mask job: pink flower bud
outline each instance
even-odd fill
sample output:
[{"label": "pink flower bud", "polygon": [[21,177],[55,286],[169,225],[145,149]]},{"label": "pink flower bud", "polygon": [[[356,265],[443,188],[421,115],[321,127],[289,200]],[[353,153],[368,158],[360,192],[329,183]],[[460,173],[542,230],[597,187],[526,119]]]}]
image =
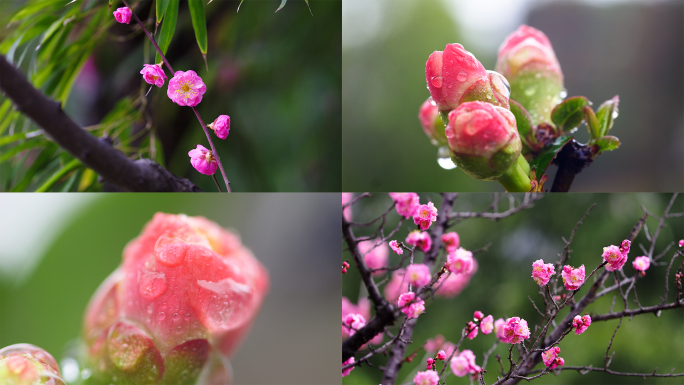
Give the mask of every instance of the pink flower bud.
[{"label": "pink flower bud", "polygon": [[438,214],[437,209],[432,202],[429,202],[425,205],[420,205],[417,211],[413,216],[414,224],[419,225],[421,230],[425,231],[431,226],[432,222],[436,220]]},{"label": "pink flower bud", "polygon": [[439,350],[436,356],[436,359],[439,360],[445,360],[447,356],[444,350]]},{"label": "pink flower bud", "polygon": [[192,166],[199,172],[206,175],[213,175],[216,171],[218,165],[216,160],[211,151],[201,145],[197,145],[196,149],[191,150],[188,154],[190,157]]},{"label": "pink flower bud", "polygon": [[542,358],[545,365],[551,369],[554,369],[557,365],[558,367],[558,362],[556,362],[557,357],[560,352],[560,348],[556,346],[549,349],[548,349],[542,353]]},{"label": "pink flower bud", "polygon": [[634,259],[633,264],[633,268],[636,270],[641,271],[645,271],[649,268],[650,264],[650,259],[646,256],[641,256]]},{"label": "pink flower bud", "polygon": [[481,320],[484,316],[484,314],[480,311],[479,310],[474,312],[474,319],[477,320]]},{"label": "pink flower bud", "polygon": [[577,290],[584,283],[585,275],[585,269],[584,265],[582,265],[576,269],[569,265],[565,265],[561,274],[565,284],[566,290]]},{"label": "pink flower bud", "polygon": [[422,232],[418,230],[413,230],[415,231],[410,232],[405,240],[407,244],[420,248],[424,252],[428,252],[431,248],[432,244],[432,240],[427,232]]},{"label": "pink flower bud", "polygon": [[492,315],[488,315],[481,320],[480,326],[482,333],[486,335],[492,333],[492,332],[494,328],[494,322],[493,317]]},{"label": "pink flower bud", "polygon": [[460,244],[460,240],[459,237],[457,233],[452,231],[453,232],[449,232],[442,235],[441,239],[444,245],[447,252],[453,252],[457,250]]},{"label": "pink flower bud", "polygon": [[[350,373],[355,367],[356,366],[352,366],[342,371],[342,377],[348,376]],[[355,363],[355,361],[354,357],[350,357],[350,358],[342,363],[343,367],[349,364],[351,364]]]},{"label": "pink flower bud", "polygon": [[437,372],[433,370],[426,370],[428,371],[417,372],[413,379],[414,385],[439,385],[439,376]]},{"label": "pink flower bud", "polygon": [[576,315],[573,320],[572,327],[576,329],[574,334],[578,335],[582,334],[591,324],[591,318],[588,314],[584,316]]},{"label": "pink flower bud", "polygon": [[[381,242],[381,238],[377,240],[373,240],[363,241],[359,243],[359,250],[364,256],[364,261],[369,269],[380,269],[388,266],[389,250],[386,242]],[[385,272],[385,270],[379,270],[372,273],[375,276],[382,276]]]},{"label": "pink flower bud", "polygon": [[398,242],[396,240],[392,240],[389,244],[390,247],[396,254],[401,255],[403,254],[403,248],[399,246]]},{"label": "pink flower bud", "polygon": [[407,318],[416,318],[425,311],[424,300],[417,298],[414,292],[407,292],[399,296],[398,305],[403,313],[406,314]]},{"label": "pink flower bud", "polygon": [[445,265],[450,272],[457,274],[468,274],[472,271],[473,267],[473,261],[472,252],[466,250],[462,248],[458,248],[456,251],[447,255],[447,259]]},{"label": "pink flower bud", "polygon": [[543,260],[539,259],[533,263],[532,268],[533,266],[532,276],[534,280],[537,284],[541,286],[545,286],[549,281],[550,277],[555,274],[555,269],[553,264],[544,264]]},{"label": "pink flower bud", "polygon": [[62,385],[67,383],[61,378],[58,365],[54,359],[49,353],[42,349],[33,345],[27,344],[16,344],[0,349],[0,383],[11,385]]},{"label": "pink flower bud", "polygon": [[159,64],[152,65],[144,64],[144,68],[140,72],[143,76],[144,80],[149,84],[155,85],[161,88],[164,84],[164,81],[167,77]]},{"label": "pink flower bud", "polygon": [[478,326],[474,323],[475,322],[469,321],[466,328],[467,337],[471,340],[475,338],[477,336],[478,332]]},{"label": "pink flower bud", "polygon": [[629,253],[631,244],[631,241],[627,240],[623,240],[621,244],[620,249],[621,253],[625,254],[625,255]]},{"label": "pink flower bud", "polygon": [[502,340],[507,343],[517,344],[530,337],[530,333],[527,322],[525,320],[518,317],[511,317],[513,318],[508,318],[502,326],[503,331],[502,334]]},{"label": "pink flower bud", "polygon": [[680,247],[684,247],[684,239],[682,239],[678,241],[679,248]]},{"label": "pink flower bud", "polygon": [[213,130],[220,139],[226,139],[229,133],[230,127],[230,117],[226,115],[221,115],[213,122],[206,126]]},{"label": "pink flower bud", "polygon": [[352,336],[366,324],[366,319],[360,314],[350,313],[342,317],[343,327],[344,329],[349,336]]},{"label": "pink flower bud", "polygon": [[181,106],[188,106],[193,107],[199,104],[202,100],[203,95],[206,91],[206,86],[200,77],[194,72],[194,71],[190,70],[185,72],[181,71],[176,71],[173,77],[169,82],[167,93],[168,97],[174,102]]},{"label": "pink flower bud", "polygon": [[445,145],[447,141],[444,132],[444,124],[439,114],[439,110],[435,103],[429,97],[421,106],[419,110],[419,119],[424,132],[431,140],[436,145]]},{"label": "pink flower bud", "polygon": [[427,265],[423,264],[410,264],[406,269],[406,280],[411,284],[417,287],[421,287],[425,286],[429,284],[431,280],[431,274],[429,269]]},{"label": "pink flower bud", "polygon": [[461,104],[458,108],[449,113],[449,122],[446,128],[445,132],[452,155],[452,160],[468,174],[476,179],[493,180],[499,177],[515,165],[522,150],[522,144],[517,129],[514,115],[507,109],[483,102],[475,101]]},{"label": "pink flower bud", "polygon": [[628,258],[627,253],[623,253],[619,247],[613,245],[603,248],[602,258],[609,263],[605,266],[607,271],[613,271],[618,270],[622,268],[626,262]]},{"label": "pink flower bud", "polygon": [[497,74],[491,77],[479,61],[459,44],[447,44],[444,51],[436,51],[431,54],[426,64],[426,81],[432,98],[441,111],[450,111],[458,107],[461,103],[476,100],[490,103],[507,108],[509,94],[507,82]]},{"label": "pink flower bud", "polygon": [[432,358],[428,358],[427,360],[427,364],[430,365],[434,363],[434,359]]},{"label": "pink flower bud", "polygon": [[238,237],[203,218],[158,213],[145,227],[142,234],[127,245],[124,251],[122,266],[106,279],[91,299],[85,314],[83,335],[86,343],[88,360],[94,371],[93,376],[102,380],[115,376],[125,383],[146,383],[158,380],[162,383],[192,383],[212,357],[219,355],[229,357],[235,352],[251,327],[268,289],[268,272],[241,243]]},{"label": "pink flower bud", "polygon": [[119,8],[115,11],[113,13],[117,22],[124,24],[129,24],[131,19],[132,13],[131,9],[127,7],[122,7],[120,8]]},{"label": "pink flower bud", "polygon": [[418,209],[420,205],[419,200],[419,196],[415,193],[389,193],[390,197],[393,199],[396,204],[397,213],[405,218],[411,218],[415,214]]}]

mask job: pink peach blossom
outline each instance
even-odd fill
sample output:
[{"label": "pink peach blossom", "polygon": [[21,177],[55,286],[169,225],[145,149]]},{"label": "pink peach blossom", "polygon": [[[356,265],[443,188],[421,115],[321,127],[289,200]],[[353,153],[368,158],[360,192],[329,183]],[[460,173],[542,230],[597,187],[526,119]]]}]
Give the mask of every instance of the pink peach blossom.
[{"label": "pink peach blossom", "polygon": [[[348,376],[353,369],[355,369],[355,366],[352,366],[342,371],[342,377],[344,377]],[[355,361],[354,357],[350,357],[350,358],[342,363],[342,365],[343,367],[349,364],[351,364],[355,363]]]},{"label": "pink peach blossom", "polygon": [[481,367],[475,364],[475,356],[471,350],[465,349],[458,355],[452,358],[451,363],[451,369],[454,374],[459,377],[462,377],[468,374],[475,374],[481,372]]},{"label": "pink peach blossom", "polygon": [[449,253],[453,252],[457,250],[460,244],[460,240],[458,234],[455,232],[449,232],[442,235],[441,239],[443,243],[445,246],[446,251]]},{"label": "pink peach blossom", "polygon": [[226,139],[229,133],[230,129],[230,117],[226,115],[220,115],[215,121],[207,125],[207,127],[213,130],[220,139]]},{"label": "pink peach blossom", "polygon": [[547,350],[542,353],[542,358],[545,365],[551,369],[553,369],[558,366],[564,364],[564,360],[557,360],[559,352],[561,351],[558,345]]},{"label": "pink peach blossom", "polygon": [[217,162],[211,151],[201,145],[197,145],[196,149],[191,150],[188,154],[190,157],[192,166],[199,172],[206,175],[212,175],[216,172],[217,168]]},{"label": "pink peach blossom", "polygon": [[[628,258],[627,253],[623,253],[622,250],[625,250],[613,245],[603,248],[602,258],[609,263],[605,266],[607,271],[613,271],[618,270],[622,268],[626,262]],[[626,248],[629,250],[629,247]]]},{"label": "pink peach blossom", "polygon": [[468,285],[470,280],[471,274],[459,274],[450,273],[446,274],[442,274],[442,275],[435,285],[436,290],[435,293],[438,296],[445,298],[451,298],[457,295]]},{"label": "pink peach blossom", "polygon": [[633,268],[640,271],[644,272],[645,271],[649,268],[650,264],[650,259],[646,256],[641,256],[634,259],[633,264]]},{"label": "pink peach blossom", "polygon": [[505,321],[501,318],[494,321],[494,326],[496,337],[503,342],[505,342],[504,332],[504,328],[503,327],[505,323]]},{"label": "pink peach blossom", "polygon": [[428,370],[426,371],[418,372],[414,377],[413,381],[415,385],[438,385],[439,381],[439,376],[437,372],[433,370]]},{"label": "pink peach blossom", "polygon": [[414,292],[407,292],[399,296],[398,305],[403,313],[406,314],[407,318],[416,318],[424,312],[425,308],[424,304],[424,300],[417,298]]},{"label": "pink peach blossom", "polygon": [[[343,209],[343,213],[344,217],[348,222],[352,222],[352,207],[353,206],[349,205]],[[342,194],[342,205],[344,205],[348,203],[353,199],[354,195],[354,194],[349,192],[345,192],[343,193]]]},{"label": "pink peach blossom", "polygon": [[406,269],[406,280],[417,287],[421,287],[425,286],[430,283],[431,279],[431,274],[429,269],[427,265],[423,264],[409,264]]},{"label": "pink peach blossom", "polygon": [[396,254],[401,255],[402,255],[404,250],[403,249],[398,243],[396,240],[392,240],[389,244],[390,247]]},{"label": "pink peach blossom", "polygon": [[132,13],[131,9],[127,7],[122,7],[120,8],[119,8],[115,11],[113,13],[117,22],[124,24],[129,24],[131,19]]},{"label": "pink peach blossom", "polygon": [[424,231],[428,229],[431,226],[432,222],[436,220],[437,216],[437,209],[432,202],[429,202],[425,205],[420,205],[416,213],[414,214],[413,219],[415,224],[420,226],[420,229]]},{"label": "pink peach blossom", "polygon": [[419,247],[424,253],[430,251],[432,244],[432,240],[427,232],[422,232],[418,230],[413,230],[415,231],[410,232],[405,240],[407,244],[414,246]]},{"label": "pink peach blossom", "polygon": [[447,259],[445,265],[450,272],[457,274],[468,274],[472,271],[473,267],[473,261],[472,252],[466,250],[462,248],[458,248],[456,251],[447,255]]},{"label": "pink peach blossom", "polygon": [[436,355],[436,359],[439,360],[445,360],[447,356],[446,357],[446,352],[443,350],[439,350],[437,354]]},{"label": "pink peach blossom", "polygon": [[493,321],[494,323],[493,317],[492,315],[488,315],[481,320],[480,326],[482,333],[486,335],[492,333],[494,326]]},{"label": "pink peach blossom", "polygon": [[588,314],[584,316],[576,315],[573,320],[572,327],[575,328],[575,334],[578,335],[582,334],[591,324],[591,318]]},{"label": "pink peach blossom", "polygon": [[585,269],[584,265],[582,265],[576,269],[569,265],[565,265],[561,274],[565,284],[566,290],[575,290],[579,289],[584,282],[585,278]]},{"label": "pink peach blossom", "polygon": [[436,335],[434,339],[429,339],[425,342],[424,347],[425,350],[430,354],[436,351],[441,348],[445,341],[445,339],[443,335]]},{"label": "pink peach blossom", "polygon": [[398,214],[408,219],[412,217],[418,209],[419,205],[419,196],[415,193],[394,193],[389,193],[390,197],[393,199],[396,204],[396,209]]},{"label": "pink peach blossom", "polygon": [[206,86],[200,77],[193,71],[190,70],[188,71],[176,71],[173,77],[169,82],[167,93],[168,97],[174,102],[181,106],[188,106],[193,107],[199,104],[202,100],[203,95],[206,91]]},{"label": "pink peach blossom", "polygon": [[148,64],[144,64],[144,68],[140,72],[143,76],[144,80],[149,84],[155,85],[161,88],[164,84],[164,81],[167,77],[159,64],[150,65]]},{"label": "pink peach blossom", "polygon": [[[367,297],[359,298],[358,305],[354,305],[350,300],[345,297],[342,297],[342,316],[344,320],[345,316],[351,313],[356,313],[361,315],[367,320],[371,318],[370,303]],[[374,338],[368,342],[375,345],[382,343],[383,339],[383,332],[377,334]],[[349,336],[348,332],[348,328],[342,325],[342,338],[346,338]]]},{"label": "pink peach blossom", "polygon": [[555,274],[555,269],[553,264],[544,264],[544,260],[540,259],[533,263],[532,268],[533,266],[532,276],[534,280],[537,284],[541,286],[545,286],[549,281],[550,277]]},{"label": "pink peach blossom", "polygon": [[365,325],[366,321],[365,317],[360,314],[350,313],[343,317],[343,326],[346,332],[350,337],[352,336]]},{"label": "pink peach blossom", "polygon": [[518,317],[511,317],[513,318],[508,318],[502,326],[503,331],[502,334],[504,342],[508,343],[517,344],[530,337],[530,333],[527,322],[525,320]]},{"label": "pink peach blossom", "polygon": [[408,291],[408,283],[404,277],[405,273],[405,269],[402,268],[397,270],[392,273],[392,277],[388,283],[386,284],[383,292],[385,297],[388,301],[393,302],[398,298],[401,293]]},{"label": "pink peach blossom", "polygon": [[[363,241],[359,243],[359,250],[364,256],[364,261],[369,269],[379,269],[388,266],[389,250],[387,243],[381,241],[381,238],[376,240]],[[372,273],[375,276],[382,276],[385,272],[385,270],[379,270]]]},{"label": "pink peach blossom", "polygon": [[478,333],[478,329],[477,325],[473,322],[469,321],[466,328],[467,335],[465,336],[471,340],[475,338],[476,337]]}]

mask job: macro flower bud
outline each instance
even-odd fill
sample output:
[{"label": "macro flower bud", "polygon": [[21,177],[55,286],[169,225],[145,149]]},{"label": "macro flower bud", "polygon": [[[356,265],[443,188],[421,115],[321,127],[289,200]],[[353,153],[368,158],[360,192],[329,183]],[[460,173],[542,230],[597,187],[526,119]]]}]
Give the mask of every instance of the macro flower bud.
[{"label": "macro flower bud", "polygon": [[447,44],[444,51],[436,51],[431,54],[426,64],[426,82],[432,98],[440,110],[445,112],[453,110],[463,103],[470,101],[479,101],[491,103],[498,106],[508,108],[509,104],[508,100],[510,94],[508,83],[501,75],[487,71],[479,61],[459,44]]},{"label": "macro flower bud", "polygon": [[191,159],[191,165],[199,172],[206,175],[212,175],[215,173],[218,166],[216,159],[213,155],[211,151],[201,145],[197,145],[195,149],[191,150],[188,154]]},{"label": "macro flower bud", "polygon": [[432,244],[432,240],[428,232],[422,232],[418,230],[413,230],[415,231],[410,232],[405,240],[407,244],[420,248],[424,253],[428,252],[431,248]]},{"label": "macro flower bud", "polygon": [[510,169],[515,166],[522,149],[522,144],[517,129],[514,115],[507,109],[483,102],[475,101],[461,104],[458,108],[449,113],[449,122],[446,128],[445,132],[452,155],[452,160],[465,172],[474,178],[484,180],[496,180]]},{"label": "macro flower bud", "polygon": [[117,22],[124,24],[129,24],[131,19],[132,13],[131,9],[127,7],[122,7],[120,8],[119,8],[115,11],[113,13]]},{"label": "macro flower bud", "polygon": [[424,132],[431,140],[434,145],[440,145],[438,146],[446,145],[447,141],[444,132],[444,125],[439,113],[438,107],[428,98],[421,106],[419,110],[419,119]]},{"label": "macro flower bud", "polygon": [[396,254],[401,255],[403,254],[403,249],[396,240],[393,240],[389,242],[389,245],[390,247]]},{"label": "macro flower bud", "polygon": [[436,359],[439,360],[445,360],[446,358],[446,354],[444,350],[439,350],[436,355]]},{"label": "macro flower bud", "polygon": [[[202,370],[220,357],[230,357],[237,349],[251,327],[268,289],[268,273],[234,234],[203,218],[157,213],[145,227],[141,235],[126,246],[121,267],[109,276],[92,297],[85,314],[83,334],[86,346],[86,363],[93,371],[92,376],[96,382],[110,384],[176,384],[194,383]],[[216,371],[226,371],[219,364]]]},{"label": "macro flower bud", "polygon": [[544,363],[549,369],[553,369],[556,367],[564,364],[564,360],[561,358],[559,359],[558,355],[560,352],[560,347],[556,346],[546,350],[542,354],[542,358]]},{"label": "macro flower bud", "polygon": [[226,139],[229,133],[230,127],[230,117],[226,115],[220,115],[215,121],[207,125],[207,127],[213,130],[220,139]]},{"label": "macro flower bud", "polygon": [[474,312],[474,319],[477,320],[481,320],[484,316],[484,314],[480,311],[478,310]]},{"label": "macro flower bud", "polygon": [[33,345],[27,344],[16,344],[0,349],[0,383],[4,385],[62,385],[67,383],[60,376],[59,368],[55,360],[49,353],[42,349]]},{"label": "macro flower bud", "polygon": [[150,65],[148,64],[144,64],[144,68],[139,73],[143,75],[143,79],[149,84],[155,85],[161,88],[164,84],[164,81],[167,77],[159,64]]}]

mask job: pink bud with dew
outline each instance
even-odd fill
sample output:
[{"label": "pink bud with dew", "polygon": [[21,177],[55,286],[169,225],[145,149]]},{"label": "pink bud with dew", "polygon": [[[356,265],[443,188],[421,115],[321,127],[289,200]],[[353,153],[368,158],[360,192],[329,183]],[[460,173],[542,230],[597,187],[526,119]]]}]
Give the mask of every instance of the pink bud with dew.
[{"label": "pink bud with dew", "polygon": [[551,369],[553,369],[558,366],[559,362],[556,361],[557,357],[561,350],[558,346],[556,346],[549,349],[548,349],[542,353],[542,358],[545,365]]},{"label": "pink bud with dew", "polygon": [[433,142],[434,144],[441,145],[446,145],[446,138],[444,132],[444,124],[439,114],[439,110],[435,103],[429,98],[421,106],[419,112],[419,119],[424,132]]},{"label": "pink bud with dew", "polygon": [[216,159],[213,155],[211,151],[201,145],[197,145],[196,149],[191,150],[188,154],[191,159],[191,165],[199,172],[206,175],[213,175],[216,171],[218,165]]},{"label": "pink bud with dew", "polygon": [[174,102],[181,106],[188,106],[193,107],[199,104],[202,100],[203,95],[206,91],[206,86],[200,77],[193,71],[190,70],[188,71],[176,71],[173,77],[169,82],[167,93],[168,97]]},{"label": "pink bud with dew", "polygon": [[432,244],[432,240],[427,232],[422,232],[418,230],[413,230],[415,231],[410,232],[405,240],[407,244],[420,248],[424,253],[430,251]]},{"label": "pink bud with dew", "polygon": [[429,269],[427,265],[423,264],[410,264],[406,269],[406,280],[411,284],[417,287],[421,287],[425,286],[429,284],[431,280],[431,274]]},{"label": "pink bud with dew", "polygon": [[[348,376],[355,367],[356,366],[352,366],[342,371],[342,377],[344,377]],[[350,357],[350,358],[342,363],[343,367],[349,364],[351,364],[355,363],[355,361],[354,357]]]},{"label": "pink bud with dew", "polygon": [[584,316],[576,315],[573,320],[572,327],[575,328],[575,334],[578,335],[582,334],[591,324],[591,318],[588,314]]},{"label": "pink bud with dew", "polygon": [[496,71],[500,73],[508,79],[512,81],[522,71],[532,71],[541,72],[545,76],[555,76],[562,85],[563,75],[560,66],[548,37],[542,32],[526,25],[522,25],[505,39],[498,51],[498,59],[496,65]]},{"label": "pink bud with dew", "polygon": [[441,238],[442,241],[445,246],[445,248],[448,253],[453,252],[457,250],[460,244],[460,240],[458,234],[455,232],[449,232],[444,234],[443,234]]},{"label": "pink bud with dew", "polygon": [[432,202],[428,202],[428,204],[424,205],[420,205],[416,213],[414,214],[413,219],[415,224],[420,226],[420,229],[424,231],[428,229],[431,226],[432,222],[436,220],[437,216],[437,209]]},{"label": "pink bud with dew", "polygon": [[505,324],[505,321],[501,318],[494,321],[494,327],[495,333],[497,338],[503,342],[505,342],[504,331],[503,325]]},{"label": "pink bud with dew", "polygon": [[508,318],[502,326],[503,331],[502,334],[504,342],[508,343],[517,344],[530,337],[530,333],[527,322],[525,320],[518,317],[511,317],[513,318]]},{"label": "pink bud with dew", "polygon": [[[363,257],[366,264],[369,269],[380,269],[388,266],[389,250],[386,242],[382,242],[380,238],[376,240],[363,241],[359,243],[359,251],[364,255]],[[386,270],[378,270],[372,273],[375,276],[380,276],[384,274]]]},{"label": "pink bud with dew", "polygon": [[684,247],[684,239],[682,239],[678,241],[679,248],[680,247]]},{"label": "pink bud with dew", "polygon": [[475,338],[477,336],[478,332],[478,326],[474,323],[475,322],[469,321],[466,328],[466,337],[470,339],[471,340]]},{"label": "pink bud with dew", "polygon": [[[352,207],[351,205],[347,205],[343,210],[343,215],[345,219],[349,222],[353,221],[352,220]],[[342,204],[343,206],[348,203],[353,199],[354,195],[353,193],[345,192],[343,193],[342,194]]]},{"label": "pink bud with dew", "polygon": [[436,359],[439,360],[445,360],[447,356],[446,357],[446,352],[443,350],[439,350],[437,354],[436,355]]},{"label": "pink bud with dew", "polygon": [[352,336],[366,324],[366,320],[364,316],[360,314],[350,313],[342,317],[344,331],[350,336]]},{"label": "pink bud with dew", "polygon": [[457,274],[468,274],[472,271],[473,267],[473,261],[472,252],[466,250],[462,248],[458,248],[456,251],[447,255],[447,259],[445,265],[450,272]]},{"label": "pink bud with dew", "polygon": [[647,270],[650,266],[650,259],[646,256],[641,256],[634,259],[633,264],[633,268],[636,270],[643,272]]},{"label": "pink bud with dew", "polygon": [[230,127],[230,117],[226,115],[220,115],[215,121],[207,125],[207,127],[213,130],[220,139],[226,139],[229,133]]},{"label": "pink bud with dew", "polygon": [[115,11],[113,13],[117,22],[124,24],[129,24],[131,19],[132,13],[131,9],[127,7],[122,7],[120,8],[119,8]]},{"label": "pink bud with dew", "polygon": [[390,247],[396,254],[401,255],[402,255],[404,250],[403,249],[398,243],[396,240],[392,240],[389,244]]},{"label": "pink bud with dew", "polygon": [[550,277],[555,274],[555,269],[553,264],[544,264],[544,260],[540,259],[533,263],[532,277],[537,284],[541,286],[545,286],[549,281]]},{"label": "pink bud with dew", "polygon": [[406,314],[407,318],[416,318],[424,312],[425,308],[424,304],[424,300],[417,298],[414,292],[407,292],[399,296],[398,305],[403,313]]},{"label": "pink bud with dew", "polygon": [[418,209],[420,205],[419,200],[419,196],[415,193],[389,193],[389,195],[396,204],[396,209],[398,214],[408,219],[412,217]]},{"label": "pink bud with dew", "polygon": [[11,385],[62,385],[67,383],[61,377],[58,365],[52,356],[46,351],[36,346],[28,344],[16,344],[0,349],[0,383]]},{"label": "pink bud with dew", "polygon": [[426,371],[419,372],[414,376],[413,381],[415,385],[439,385],[439,376],[437,372],[433,370],[428,370]]},{"label": "pink bud with dew", "polygon": [[585,269],[584,265],[582,265],[576,269],[569,265],[565,265],[561,274],[565,284],[566,290],[575,290],[579,289],[584,282],[585,278]]},{"label": "pink bud with dew", "polygon": [[628,258],[627,253],[623,253],[621,249],[618,246],[612,245],[603,248],[603,252],[602,257],[607,263],[606,268],[607,271],[613,271],[618,270],[622,268],[626,262]]},{"label": "pink bud with dew", "polygon": [[494,328],[494,320],[492,315],[488,315],[481,320],[480,326],[482,333],[486,335],[492,333],[492,332]]},{"label": "pink bud with dew", "polygon": [[393,302],[398,298],[401,293],[408,291],[408,282],[404,278],[405,273],[405,269],[398,269],[392,273],[392,277],[388,283],[386,284],[383,292],[385,297],[388,301]]},{"label": "pink bud with dew", "polygon": [[149,84],[155,85],[161,88],[164,84],[164,81],[167,77],[159,64],[150,65],[148,64],[144,64],[144,68],[139,73],[143,75],[143,79]]}]

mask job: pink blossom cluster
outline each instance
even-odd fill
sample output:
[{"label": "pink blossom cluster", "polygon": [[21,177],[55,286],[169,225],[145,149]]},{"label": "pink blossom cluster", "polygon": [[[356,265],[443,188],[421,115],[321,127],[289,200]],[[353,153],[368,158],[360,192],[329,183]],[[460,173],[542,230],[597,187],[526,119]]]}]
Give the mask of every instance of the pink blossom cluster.
[{"label": "pink blossom cluster", "polygon": [[431,280],[431,274],[429,269],[427,265],[423,264],[410,264],[406,269],[405,277],[408,282],[413,285],[417,287],[421,287],[425,286],[429,284]]},{"label": "pink blossom cluster", "polygon": [[350,313],[343,317],[343,329],[350,337],[353,335],[366,324],[366,320],[364,316],[360,314]]},{"label": "pink blossom cluster", "polygon": [[419,196],[415,193],[388,193],[392,199],[396,203],[396,207],[397,213],[407,219],[413,217],[417,210],[420,205],[419,202]]},{"label": "pink blossom cluster", "polygon": [[[380,239],[375,240],[371,240],[359,242],[358,246],[361,253],[364,254],[364,261],[369,269],[380,269],[388,265],[389,251],[387,244]],[[380,276],[384,274],[385,270],[378,270],[371,273],[375,276]]]},{"label": "pink blossom cluster", "polygon": [[426,371],[418,372],[415,376],[413,380],[414,384],[419,385],[438,385],[439,381],[439,376],[437,372],[433,370],[428,370]]},{"label": "pink blossom cluster", "polygon": [[641,256],[634,259],[633,263],[633,267],[634,269],[639,271],[643,274],[650,266],[650,259],[646,256]]},{"label": "pink blossom cluster", "polygon": [[452,358],[451,363],[451,369],[454,374],[459,377],[462,377],[468,374],[475,374],[481,372],[481,367],[475,364],[476,357],[472,351],[466,349],[461,352],[456,356]]},{"label": "pink blossom cluster", "polygon": [[468,274],[472,271],[473,267],[473,261],[472,252],[466,250],[462,248],[458,248],[455,252],[448,254],[445,266],[450,272],[457,274]]},{"label": "pink blossom cluster", "polygon": [[544,260],[540,259],[533,263],[532,268],[533,266],[532,277],[538,285],[543,286],[547,285],[549,281],[551,276],[555,274],[555,269],[553,264],[544,264]]},{"label": "pink blossom cluster", "polygon": [[401,255],[403,254],[403,249],[399,243],[395,240],[393,240],[389,242],[389,245],[390,247],[396,254]]},{"label": "pink blossom cluster", "polygon": [[443,234],[441,238],[442,241],[445,246],[447,253],[455,252],[458,248],[460,244],[460,240],[458,234],[455,232],[450,232]]},{"label": "pink blossom cluster", "polygon": [[400,295],[398,301],[398,305],[403,313],[409,318],[416,318],[425,311],[424,300],[417,298],[414,292],[408,292]]},{"label": "pink blossom cluster", "polygon": [[[348,376],[350,373],[355,367],[356,366],[352,366],[342,371],[342,377]],[[351,364],[355,363],[355,361],[354,357],[350,357],[348,360],[344,361],[342,365],[343,367],[349,364]]]},{"label": "pink blossom cluster", "polygon": [[459,294],[469,283],[470,279],[477,272],[477,261],[473,258],[473,267],[469,274],[457,274],[453,273],[443,274],[435,285],[436,290],[435,295],[445,298],[452,298]]},{"label": "pink blossom cluster", "polygon": [[608,264],[606,266],[606,271],[613,271],[621,269],[627,261],[631,243],[629,240],[624,240],[620,247],[613,245],[603,248],[603,252],[602,257]]},{"label": "pink blossom cluster", "polygon": [[427,232],[422,232],[418,230],[413,230],[415,231],[410,232],[405,240],[407,244],[420,248],[424,252],[430,251],[432,244],[432,240]]},{"label": "pink blossom cluster", "polygon": [[564,365],[564,359],[557,356],[560,352],[560,348],[556,346],[546,350],[542,354],[542,358],[545,365],[551,369]]},{"label": "pink blossom cluster", "polygon": [[431,226],[432,222],[436,220],[437,216],[437,209],[432,202],[429,202],[425,205],[420,205],[417,211],[413,216],[414,224],[419,225],[421,230],[425,231]]},{"label": "pink blossom cluster", "polygon": [[[349,314],[359,314],[367,320],[371,318],[370,301],[366,298],[362,298],[358,300],[358,305],[353,304],[350,300],[345,297],[342,297],[342,315],[343,319]],[[375,345],[382,343],[383,339],[383,332],[377,334],[374,338],[368,342]],[[342,338],[345,338],[349,336],[348,329],[342,324]]]},{"label": "pink blossom cluster", "polygon": [[518,317],[511,317],[513,318],[508,318],[502,326],[502,342],[508,343],[517,344],[530,337],[530,331],[526,320],[522,319]]},{"label": "pink blossom cluster", "polygon": [[582,265],[576,269],[569,265],[565,265],[561,274],[564,281],[565,286],[567,290],[578,290],[584,282],[585,278],[585,269],[584,265]]},{"label": "pink blossom cluster", "polygon": [[578,315],[574,317],[572,325],[573,328],[575,328],[575,334],[578,335],[582,334],[591,324],[591,318],[588,314],[584,316],[582,316]]}]

